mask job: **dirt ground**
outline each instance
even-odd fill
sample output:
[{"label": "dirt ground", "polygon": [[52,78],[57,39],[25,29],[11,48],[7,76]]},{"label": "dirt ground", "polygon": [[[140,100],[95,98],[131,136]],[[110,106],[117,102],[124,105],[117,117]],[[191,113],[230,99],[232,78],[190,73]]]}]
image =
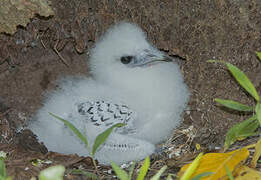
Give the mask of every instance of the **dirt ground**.
[{"label": "dirt ground", "polygon": [[[26,28],[19,28],[14,36],[0,34],[0,127],[1,134],[0,139],[0,150],[10,153],[6,162],[8,173],[18,179],[27,179],[38,174],[40,170],[51,165],[45,164],[40,167],[32,166],[31,159],[52,159],[53,164],[62,164],[69,168],[85,167],[86,169],[93,170],[90,159],[74,155],[66,156],[55,153],[48,153],[44,145],[38,143],[33,134],[27,131],[19,134],[14,130],[32,117],[41,104],[45,92],[56,88],[55,79],[67,75],[88,75],[88,68],[86,62],[88,58],[88,52],[95,42],[110,25],[123,20],[136,23],[146,31],[150,40],[160,49],[172,56],[180,57],[180,63],[187,84],[191,93],[189,105],[184,114],[184,120],[180,127],[173,133],[173,138],[166,144],[184,148],[188,151],[193,151],[196,143],[200,144],[203,149],[212,150],[222,146],[227,130],[234,124],[247,118],[247,115],[229,111],[217,105],[212,99],[217,98],[233,99],[251,105],[256,102],[235,82],[224,66],[205,62],[210,59],[224,60],[233,64],[242,69],[253,82],[259,93],[261,93],[261,64],[255,55],[255,51],[261,51],[261,2],[253,0],[215,0],[211,1],[199,0],[166,0],[162,1],[154,0],[134,0],[130,1],[118,0],[106,0],[102,1],[88,0],[51,0],[55,16],[48,18],[35,17]],[[153,162],[152,169],[156,169],[169,162],[173,165],[168,167],[168,172],[176,172],[179,166],[175,158],[169,159],[167,155],[160,158],[156,156]],[[181,131],[192,126],[193,138]],[[87,177],[67,175],[66,179],[83,179]],[[247,139],[244,143],[251,143],[254,139]],[[105,173],[105,177],[112,178],[112,175]],[[109,167],[100,167],[101,171]]]}]

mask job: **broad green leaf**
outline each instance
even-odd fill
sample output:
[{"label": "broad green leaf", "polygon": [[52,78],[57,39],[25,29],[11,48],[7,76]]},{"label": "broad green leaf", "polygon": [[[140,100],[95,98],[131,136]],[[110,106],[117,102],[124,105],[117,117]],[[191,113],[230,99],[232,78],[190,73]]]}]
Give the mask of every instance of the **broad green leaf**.
[{"label": "broad green leaf", "polygon": [[143,180],[145,177],[149,168],[150,164],[150,158],[147,156],[144,161],[142,166],[138,175],[137,180]]},{"label": "broad green leaf", "polygon": [[[162,174],[167,168],[166,164],[165,166],[164,166],[149,180],[159,180],[161,175],[162,175]],[[168,179],[166,180],[171,179],[171,175],[170,174],[167,178]]]},{"label": "broad green leaf", "polygon": [[117,165],[116,163],[112,162],[111,161],[111,165],[118,178],[121,180],[128,180],[128,174]]},{"label": "broad green leaf", "polygon": [[261,52],[256,52],[257,55],[260,61],[261,61]]},{"label": "broad green leaf", "polygon": [[247,137],[252,136],[257,134],[259,134],[254,131],[259,127],[259,123],[257,120],[256,114],[248,119],[236,124],[231,128],[229,130],[226,135],[225,143],[224,144],[224,148],[225,150],[236,141],[239,140],[241,140]]},{"label": "broad green leaf", "polygon": [[221,63],[225,64],[233,76],[242,87],[253,97],[254,97],[257,102],[259,102],[260,99],[258,94],[254,86],[250,80],[248,78],[240,69],[233,65],[224,61],[216,60],[210,60],[206,61],[209,62],[213,63],[213,62],[217,63]]},{"label": "broad green leaf", "polygon": [[48,168],[41,171],[39,175],[39,180],[63,180],[63,178],[65,170],[64,166],[60,165],[56,165],[58,166],[53,166]]},{"label": "broad green leaf", "polygon": [[253,108],[249,106],[242,104],[232,100],[227,100],[216,98],[215,97],[215,101],[219,103],[228,108],[239,111],[253,111]]},{"label": "broad green leaf", "polygon": [[206,172],[202,173],[198,175],[197,175],[190,180],[199,180],[203,178],[204,177],[205,177],[209,176],[213,174],[212,172]]},{"label": "broad green leaf", "polygon": [[234,180],[234,178],[231,171],[230,172],[229,168],[225,165],[226,172],[228,176],[229,180]]},{"label": "broad green leaf", "polygon": [[53,114],[49,112],[50,115],[63,122],[67,127],[71,129],[76,136],[86,145],[87,148],[88,146],[88,141],[86,137],[71,123],[68,121]]},{"label": "broad green leaf", "polygon": [[92,179],[96,180],[97,178],[97,180],[100,179],[96,174],[83,170],[79,169],[72,169],[74,170],[70,170],[69,173],[74,174],[83,175],[91,179]]},{"label": "broad green leaf", "polygon": [[260,99],[258,94],[253,84],[252,83],[244,73],[239,69],[235,66],[229,63],[226,63],[226,65],[234,77],[243,88],[251,95],[255,98],[258,103]]},{"label": "broad green leaf", "polygon": [[181,180],[186,180],[190,179],[192,175],[196,170],[199,164],[200,160],[203,155],[203,153],[200,153],[193,161],[186,170],[180,179]]},{"label": "broad green leaf", "polygon": [[261,104],[259,103],[257,103],[255,110],[257,117],[258,120],[261,127]]},{"label": "broad green leaf", "polygon": [[127,124],[120,123],[118,123],[114,125],[103,132],[96,137],[92,150],[92,155],[94,155],[101,144],[103,144],[107,139],[112,132],[114,128],[125,126]]},{"label": "broad green leaf", "polygon": [[6,170],[5,165],[3,160],[0,160],[0,177],[6,178]]}]

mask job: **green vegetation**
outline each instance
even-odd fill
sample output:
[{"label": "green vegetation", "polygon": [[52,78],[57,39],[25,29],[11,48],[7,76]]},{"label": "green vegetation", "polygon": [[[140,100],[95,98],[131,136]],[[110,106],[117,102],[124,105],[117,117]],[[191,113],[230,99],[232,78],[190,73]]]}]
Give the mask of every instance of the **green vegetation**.
[{"label": "green vegetation", "polygon": [[[88,142],[87,137],[82,134],[75,126],[68,121],[61,118],[51,113],[48,113],[57,119],[63,122],[67,127],[71,129],[76,136],[85,144],[86,148],[90,154],[93,159],[96,152],[100,145],[102,145],[107,139],[113,130],[113,129],[117,127],[121,127],[125,125],[126,124],[120,123],[118,123],[109,128],[97,136],[95,140],[94,144],[91,151]],[[94,163],[95,165],[95,161],[93,161]]]},{"label": "green vegetation", "polygon": [[234,178],[231,171],[230,172],[229,168],[225,165],[226,172],[228,176],[229,180],[234,180]]},{"label": "green vegetation", "polygon": [[[253,97],[256,103],[255,106],[249,106],[236,101],[216,98],[215,101],[223,106],[233,110],[244,112],[249,112],[254,114],[251,117],[235,125],[227,131],[224,147],[225,150],[236,141],[244,139],[250,136],[259,134],[256,132],[257,128],[261,126],[261,106],[260,97],[251,81],[248,78],[240,69],[233,65],[229,63],[223,61],[209,60],[208,62],[216,62],[225,64],[229,71],[239,84],[242,87]],[[75,126],[68,121],[61,118],[51,113],[49,114],[63,122],[85,145],[87,150],[92,158],[97,174],[89,172],[82,170],[70,170],[67,172],[74,174],[81,174],[93,179],[100,179],[96,163],[94,159],[95,154],[100,146],[104,143],[112,132],[114,128],[121,127],[125,125],[121,123],[116,124],[106,130],[97,136],[94,142],[92,149],[89,146],[88,140],[86,136],[81,133]],[[41,171],[39,175],[39,180],[62,180],[65,172],[65,167],[59,165],[50,167]],[[135,163],[132,164],[130,168],[128,173],[117,165],[117,164],[111,161],[111,165],[118,178],[121,180],[129,180],[133,179],[133,176],[135,167]],[[181,177],[181,180],[190,179],[192,174],[194,173],[199,163],[202,153],[193,161],[193,162],[190,166]],[[4,160],[6,158],[6,154],[1,151],[0,154],[0,180],[12,180],[12,176],[7,176]],[[149,169],[150,165],[150,161],[149,157],[146,157],[141,168],[140,168],[136,179],[141,180],[145,179]],[[167,166],[163,166],[150,180],[158,180],[167,168]],[[211,172],[206,172],[198,175],[192,178],[194,180],[198,180],[203,177],[208,176],[212,174]],[[230,170],[226,167],[226,171],[230,180],[234,179],[232,174]],[[261,52],[256,52],[257,56],[261,62]],[[170,180],[175,175],[169,174],[166,180]]]},{"label": "green vegetation", "polygon": [[199,163],[200,160],[203,155],[203,153],[200,153],[194,160],[187,170],[185,172],[180,179],[181,180],[185,180],[190,179],[196,168],[198,167]]},{"label": "green vegetation", "polygon": [[[242,87],[255,99],[256,103],[256,105],[252,107],[232,100],[228,100],[216,98],[215,101],[220,104],[228,108],[233,110],[253,113],[253,115],[248,119],[235,125],[231,128],[229,130],[226,136],[225,142],[224,145],[224,150],[225,150],[236,141],[244,139],[250,136],[257,135],[258,133],[256,132],[257,128],[261,125],[261,110],[260,97],[251,81],[249,79],[240,69],[233,65],[229,63],[222,61],[210,60],[207,62],[217,62],[225,64],[229,71],[239,84]],[[261,53],[259,52],[256,53],[260,61],[261,61]]]},{"label": "green vegetation", "polygon": [[[130,168],[129,174],[118,166],[118,165],[113,162],[111,164],[113,169],[115,172],[117,176],[120,180],[129,180],[133,179],[133,173],[135,165],[135,163],[134,162]],[[146,176],[149,169],[150,164],[150,160],[149,157],[146,157],[141,168],[140,167],[139,173],[137,177],[137,180],[141,180],[145,179]],[[167,168],[167,166],[163,166],[150,180],[159,180],[162,174]],[[170,174],[167,178],[167,180],[170,179],[171,175]]]},{"label": "green vegetation", "polygon": [[[50,115],[63,122],[68,128],[72,130],[75,135],[85,144],[87,150],[92,158],[92,161],[94,165],[97,172],[98,174],[98,169],[94,157],[97,150],[107,139],[112,132],[114,128],[125,126],[126,125],[122,123],[118,123],[112,126],[100,134],[95,138],[94,144],[91,151],[91,149],[90,149],[87,137],[80,132],[73,124],[66,120],[55,115],[51,113],[49,113]],[[89,177],[93,177],[91,178],[98,177],[94,174],[89,172],[83,171],[72,171],[74,170],[70,171],[73,173],[79,174],[81,173],[88,176]]]},{"label": "green vegetation", "polygon": [[[90,154],[93,160],[93,163],[97,171],[96,161],[95,163],[94,156],[97,150],[107,139],[112,132],[114,128],[123,126],[126,124],[119,123],[114,125],[103,132],[96,137],[94,144],[91,151],[90,149],[87,138],[72,124],[68,121],[61,118],[51,113],[50,114],[50,115],[63,122],[67,127],[71,129],[76,136],[86,145],[86,148]],[[116,174],[119,179],[124,180],[131,180],[132,178],[135,166],[135,163],[133,163],[130,169],[129,174],[118,166],[116,163],[112,162],[111,161],[111,165]],[[150,164],[150,160],[148,156],[144,161],[144,162],[140,170],[138,175],[137,180],[141,180],[145,179],[145,177],[149,169]],[[80,170],[71,170],[70,172],[74,174],[81,174],[94,179],[99,179],[99,177],[92,173],[86,171]],[[158,180],[162,174],[167,168],[167,166],[163,166],[151,179],[152,180]],[[171,175],[167,176],[167,180],[171,179]]]},{"label": "green vegetation", "polygon": [[0,180],[12,180],[12,177],[11,176],[7,176],[6,170],[5,166],[4,161],[3,159],[0,159]]}]

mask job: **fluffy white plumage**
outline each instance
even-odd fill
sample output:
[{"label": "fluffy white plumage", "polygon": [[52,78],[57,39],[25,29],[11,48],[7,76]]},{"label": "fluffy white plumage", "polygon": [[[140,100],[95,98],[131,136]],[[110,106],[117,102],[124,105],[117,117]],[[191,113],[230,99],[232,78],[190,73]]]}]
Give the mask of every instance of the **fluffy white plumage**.
[{"label": "fluffy white plumage", "polygon": [[86,134],[92,146],[96,136],[112,125],[119,122],[127,123],[127,126],[116,129],[110,136],[106,142],[97,152],[95,156],[101,164],[109,164],[111,160],[119,164],[134,160],[140,160],[153,153],[155,149],[156,144],[166,139],[171,133],[172,129],[178,125],[181,119],[181,114],[185,107],[189,97],[189,93],[183,79],[178,65],[173,62],[163,62],[170,59],[166,55],[155,48],[147,41],[145,33],[135,25],[130,23],[121,23],[114,26],[108,30],[92,50],[90,54],[89,62],[92,78],[78,77],[65,78],[59,82],[60,88],[48,94],[43,106],[38,111],[34,119],[29,123],[29,127],[47,147],[49,150],[67,154],[76,153],[80,155],[89,155],[84,145],[80,141],[64,124],[50,116],[47,112],[51,112],[73,123],[82,133]]}]

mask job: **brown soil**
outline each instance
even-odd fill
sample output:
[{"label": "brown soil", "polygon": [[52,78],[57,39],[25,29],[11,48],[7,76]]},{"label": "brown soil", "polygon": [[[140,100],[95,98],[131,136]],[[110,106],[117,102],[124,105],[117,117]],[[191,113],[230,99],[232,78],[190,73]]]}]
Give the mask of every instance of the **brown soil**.
[{"label": "brown soil", "polygon": [[[35,137],[30,132],[16,133],[15,128],[20,126],[32,116],[41,105],[45,92],[55,88],[55,80],[66,75],[88,75],[88,68],[86,62],[89,50],[100,35],[112,24],[124,20],[136,23],[146,31],[150,40],[160,49],[165,51],[174,56],[178,56],[182,58],[181,68],[192,95],[187,110],[184,114],[184,122],[176,132],[178,133],[192,125],[195,137],[190,142],[188,150],[194,150],[194,143],[199,143],[203,148],[210,149],[222,146],[226,132],[234,124],[247,118],[247,115],[235,113],[219,107],[212,99],[217,97],[236,100],[253,106],[254,101],[234,80],[224,66],[205,62],[210,59],[224,60],[237,66],[244,71],[261,94],[261,64],[255,55],[255,51],[261,51],[261,2],[253,0],[245,1],[224,0],[204,1],[178,0],[174,1],[170,0],[161,1],[153,0],[113,1],[71,0],[51,0],[56,16],[46,19],[39,17],[32,19],[26,28],[19,28],[14,36],[0,34],[0,125],[0,150],[10,153],[6,162],[8,173],[18,179],[27,179],[38,174],[40,170],[50,165],[44,165],[40,167],[32,166],[31,159],[53,159],[53,164],[63,164],[69,168],[75,168],[81,165],[87,169],[94,170],[89,159],[79,157],[75,155],[68,156],[52,153],[45,154],[47,149],[36,141]],[[152,167],[156,170],[168,161],[166,157],[156,158]],[[170,143],[185,144],[188,139],[188,135],[183,135]],[[170,166],[168,172],[176,172],[178,166]],[[85,179],[81,176],[68,176],[67,179]],[[107,173],[106,177],[113,177]],[[248,139],[248,143],[254,140]],[[172,136],[177,137],[177,133]],[[100,167],[105,169],[109,167]]]}]

